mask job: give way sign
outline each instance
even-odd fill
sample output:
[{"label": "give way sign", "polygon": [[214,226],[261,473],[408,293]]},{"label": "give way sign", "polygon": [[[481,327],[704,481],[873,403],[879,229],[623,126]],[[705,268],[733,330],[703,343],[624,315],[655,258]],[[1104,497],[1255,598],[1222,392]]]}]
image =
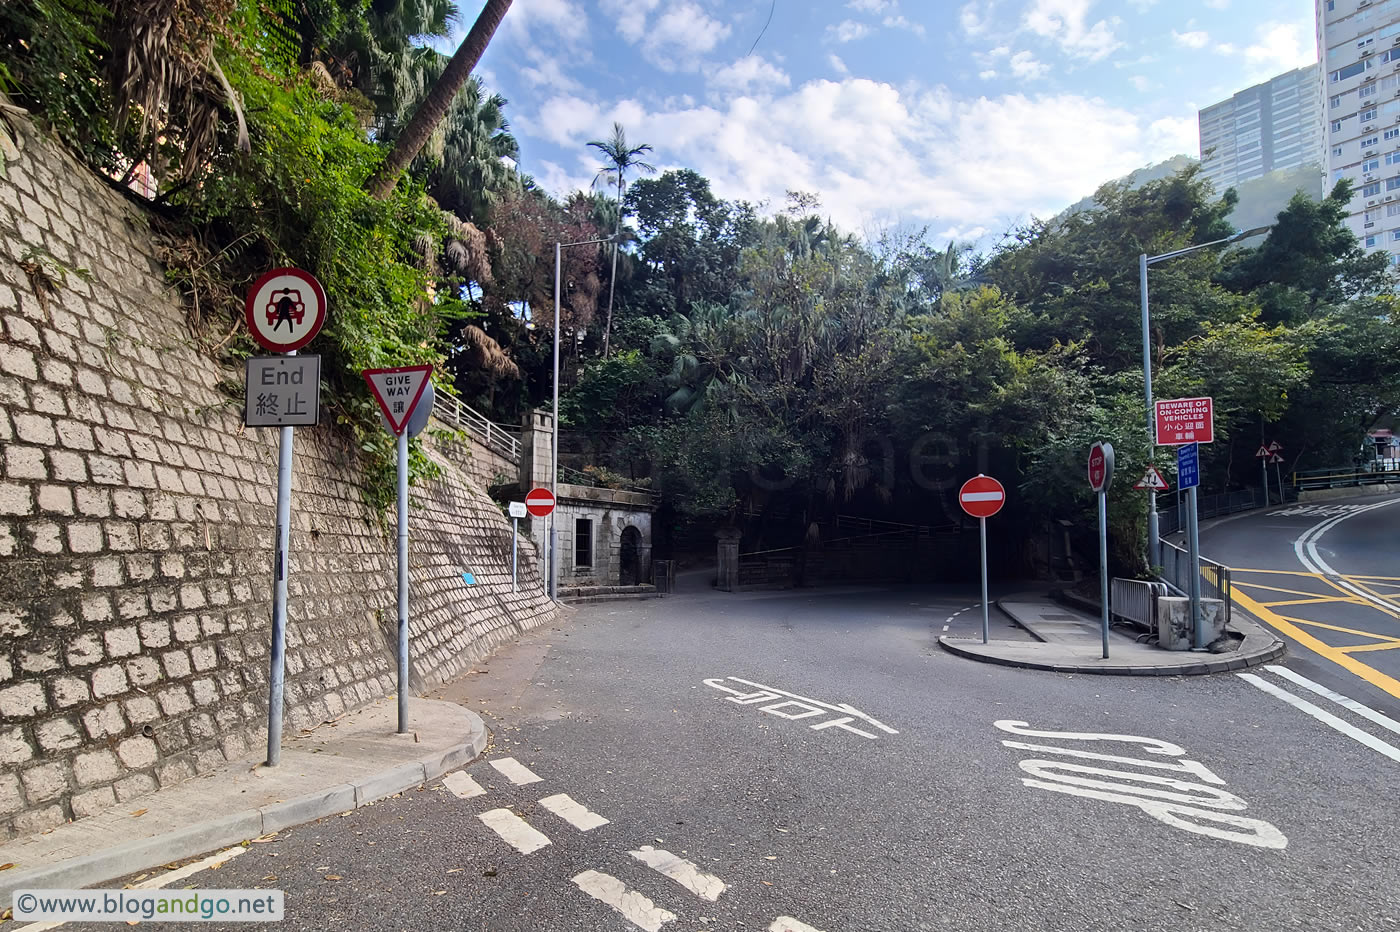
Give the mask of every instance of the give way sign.
[{"label": "give way sign", "polygon": [[992,516],[999,512],[1005,503],[1006,496],[1004,487],[998,480],[984,475],[980,475],[965,482],[959,493],[959,501],[964,511],[972,517],[984,519]]},{"label": "give way sign", "polygon": [[363,374],[393,434],[399,435],[403,434],[426,389],[433,368],[429,365],[362,370]]}]

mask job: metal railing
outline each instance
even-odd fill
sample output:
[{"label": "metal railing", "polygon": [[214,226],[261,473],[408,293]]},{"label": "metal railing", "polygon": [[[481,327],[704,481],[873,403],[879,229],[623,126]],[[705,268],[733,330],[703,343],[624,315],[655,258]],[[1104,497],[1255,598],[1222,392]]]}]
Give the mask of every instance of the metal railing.
[{"label": "metal railing", "polygon": [[562,464],[558,465],[559,481],[564,484],[644,494],[656,499],[658,495],[650,489],[642,486],[627,486],[617,487],[606,484],[585,471],[578,470]]},{"label": "metal railing", "polygon": [[518,437],[509,429],[490,420],[445,391],[436,393],[433,415],[443,421],[466,432],[492,449],[518,464],[520,457],[520,443]]},{"label": "metal railing", "polygon": [[1168,588],[1164,583],[1118,578],[1113,578],[1111,582],[1110,597],[1111,613],[1121,619],[1155,631],[1157,624],[1157,602],[1160,597],[1168,594]]},{"label": "metal railing", "polygon": [[[1278,496],[1275,490],[1271,489],[1268,502],[1264,500],[1263,489],[1255,488],[1211,495],[1198,495],[1198,515],[1201,520],[1264,507],[1274,503]],[[1180,507],[1174,506],[1158,511],[1159,533],[1164,536],[1181,531],[1186,527],[1186,496],[1182,494]],[[1159,503],[1166,496],[1159,495]]]},{"label": "metal railing", "polygon": [[1400,483],[1400,469],[1389,467],[1391,461],[1387,461],[1384,465],[1365,470],[1341,468],[1303,471],[1292,473],[1292,487],[1299,491],[1336,488],[1355,487],[1393,483]]},{"label": "metal railing", "polygon": [[[1191,566],[1188,552],[1162,539],[1158,564],[1161,568],[1160,579],[1179,594],[1189,595]],[[1232,584],[1230,568],[1201,556],[1200,564],[1201,594],[1203,598],[1221,599],[1224,603],[1226,623],[1230,620],[1232,609]]]}]

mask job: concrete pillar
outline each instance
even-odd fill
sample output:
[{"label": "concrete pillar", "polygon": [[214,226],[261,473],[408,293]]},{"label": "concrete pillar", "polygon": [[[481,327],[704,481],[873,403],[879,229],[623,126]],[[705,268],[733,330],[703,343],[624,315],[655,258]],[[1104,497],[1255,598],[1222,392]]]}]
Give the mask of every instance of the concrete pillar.
[{"label": "concrete pillar", "polygon": [[[521,498],[535,487],[550,488],[553,418],[548,410],[536,408],[523,415],[520,443],[521,454],[518,471]],[[548,518],[529,517],[530,535],[542,553],[548,542]]]},{"label": "concrete pillar", "polygon": [[723,591],[737,591],[739,586],[739,548],[741,533],[737,528],[725,528],[716,532],[718,565],[718,588]]}]

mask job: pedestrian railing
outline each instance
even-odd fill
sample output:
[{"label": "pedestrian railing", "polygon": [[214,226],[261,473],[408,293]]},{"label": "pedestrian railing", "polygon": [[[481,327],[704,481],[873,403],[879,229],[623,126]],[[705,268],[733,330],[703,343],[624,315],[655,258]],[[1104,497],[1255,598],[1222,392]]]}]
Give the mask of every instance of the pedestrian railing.
[{"label": "pedestrian railing", "polygon": [[514,462],[518,463],[520,458],[520,443],[518,437],[508,429],[490,420],[445,391],[441,391],[436,394],[433,411],[433,415],[448,424],[466,432],[492,449]]},{"label": "pedestrian railing", "polygon": [[[1198,515],[1201,520],[1269,506],[1280,496],[1272,488],[1267,502],[1262,489],[1246,489],[1231,492],[1211,495],[1198,495]],[[1180,505],[1158,511],[1159,532],[1162,536],[1182,531],[1186,526],[1186,497],[1182,495]],[[1164,496],[1159,495],[1158,501],[1161,502]]]},{"label": "pedestrian railing", "polygon": [[1110,599],[1111,613],[1123,620],[1155,631],[1157,624],[1157,602],[1160,597],[1169,594],[1167,586],[1163,583],[1117,578],[1111,580]]},{"label": "pedestrian railing", "polygon": [[[1187,551],[1162,539],[1158,563],[1161,568],[1160,579],[1176,592],[1184,596],[1190,594],[1191,561]],[[1232,605],[1232,584],[1230,568],[1214,561],[1201,557],[1200,565],[1201,594],[1203,598],[1221,599],[1224,603],[1227,623],[1231,617]]]},{"label": "pedestrian railing", "polygon": [[1394,461],[1388,461],[1383,465],[1364,470],[1343,468],[1301,471],[1293,473],[1291,486],[1298,491],[1338,488],[1357,487],[1393,483],[1400,483],[1400,469],[1391,468],[1389,464]]}]

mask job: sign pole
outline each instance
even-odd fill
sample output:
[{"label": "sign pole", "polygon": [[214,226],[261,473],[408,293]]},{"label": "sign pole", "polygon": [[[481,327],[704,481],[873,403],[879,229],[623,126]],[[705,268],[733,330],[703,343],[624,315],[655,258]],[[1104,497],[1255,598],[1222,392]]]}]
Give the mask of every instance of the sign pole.
[{"label": "sign pole", "polygon": [[398,624],[398,733],[403,734],[408,732],[409,652],[408,611],[408,434],[406,429],[397,436],[397,499],[398,521],[397,547],[398,565],[397,582]]},{"label": "sign pole", "polygon": [[986,517],[979,518],[980,524],[981,554],[982,619],[982,636],[983,644],[987,644],[989,640],[988,580]]},{"label": "sign pole", "polygon": [[1109,659],[1109,640],[1110,618],[1107,534],[1107,490],[1098,493],[1098,509],[1100,540],[1100,551],[1101,605],[1102,655],[1104,659]]},{"label": "sign pole", "polygon": [[1261,460],[1261,465],[1263,474],[1264,504],[1266,508],[1270,504],[1269,487],[1269,481],[1267,471],[1268,460],[1266,458]]},{"label": "sign pole", "polygon": [[1189,592],[1195,644],[1196,649],[1203,650],[1208,646],[1204,642],[1204,629],[1201,605],[1200,558],[1198,512],[1198,487],[1194,485],[1189,488],[1188,497],[1189,550],[1191,570]]},{"label": "sign pole", "polygon": [[518,575],[517,571],[518,549],[518,518],[512,517],[512,592],[518,592]]},{"label": "sign pole", "polygon": [[274,581],[268,722],[267,766],[271,767],[279,765],[283,717],[284,693],[286,611],[288,588],[287,582],[293,450],[293,426],[283,426],[280,431],[274,573]]},{"label": "sign pole", "polygon": [[1280,505],[1284,504],[1284,495],[1281,474],[1281,467],[1282,457],[1276,455],[1275,459],[1277,486],[1280,496]]}]

